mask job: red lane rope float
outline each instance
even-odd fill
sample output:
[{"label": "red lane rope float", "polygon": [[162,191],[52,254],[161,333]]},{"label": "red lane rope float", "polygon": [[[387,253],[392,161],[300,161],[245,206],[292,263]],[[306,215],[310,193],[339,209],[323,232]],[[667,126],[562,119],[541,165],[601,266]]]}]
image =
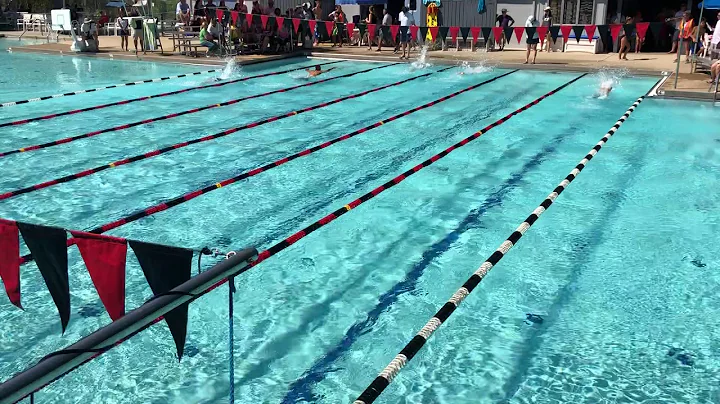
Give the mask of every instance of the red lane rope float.
[{"label": "red lane rope float", "polygon": [[[48,120],[54,118],[90,111],[102,109],[113,106],[123,105],[136,102],[168,96],[175,95],[202,89],[220,87],[227,85],[250,80],[283,74],[312,67],[316,65],[311,65],[298,68],[252,76],[195,87],[153,95],[146,96],[79,109],[78,109],[36,117],[4,123],[0,123],[0,127],[16,126],[42,120]],[[34,150],[40,148],[62,143],[62,139],[58,141],[47,143],[38,147],[32,146],[19,149],[8,152],[0,153],[0,157],[19,152]],[[322,65],[340,63],[340,61],[319,64]],[[67,138],[69,139],[76,140],[75,138]]]},{"label": "red lane rope float", "polygon": [[[100,234],[137,220],[165,210],[183,203],[214,190],[276,167],[296,158],[307,155],[341,141],[386,123],[454,97],[459,94],[493,81],[514,72],[512,71],[475,85],[432,102],[378,122],[322,144],[260,167],[232,178],[217,182],[209,186],[172,199],[88,231],[89,233]],[[320,105],[328,105],[352,98],[356,98],[391,87],[454,68],[453,66],[427,73],[352,95],[340,98]],[[304,109],[287,113],[283,115],[261,121],[266,123],[296,115],[313,110],[320,106],[312,106]],[[21,264],[28,262],[34,258],[29,254],[19,258]],[[244,126],[247,128],[257,126],[257,122]],[[74,239],[68,239],[68,247],[74,244]]]},{"label": "red lane rope float", "polygon": [[[456,144],[411,169],[392,180],[339,209],[259,254],[257,259],[247,266],[238,270],[232,277],[242,274],[303,238],[312,232],[326,225],[366,201],[373,198],[380,193],[401,182],[409,176],[440,159],[454,150],[480,137],[484,132],[505,122],[512,117],[537,104],[544,99],[558,92],[587,74],[583,74],[504,117]],[[164,317],[158,317],[154,321],[108,346],[100,348],[97,353],[56,377],[51,381],[35,390],[35,392],[75,370],[84,364],[126,341],[151,326],[161,321]],[[188,304],[226,283],[229,279],[223,279],[202,292],[198,293],[189,300]]]},{"label": "red lane rope float", "polygon": [[144,84],[146,83],[159,82],[171,79],[187,77],[211,73],[220,72],[225,68],[221,69],[217,69],[190,73],[172,76],[168,76],[159,78],[142,80],[138,81],[112,85],[98,88],[84,90],[80,90],[72,92],[53,95],[40,97],[18,101],[0,103],[0,107],[6,107],[45,100],[70,96],[100,91],[108,89]]},{"label": "red lane rope float", "polygon": [[[352,98],[358,95],[351,95],[279,116],[275,116],[241,126],[228,129],[224,131],[179,143],[138,155],[113,162],[38,184],[0,194],[0,200],[8,199],[23,194],[35,191],[88,176],[104,170],[132,163],[192,145],[216,139],[241,131],[314,109],[323,107]],[[359,71],[322,80],[242,98],[200,108],[124,125],[97,132],[99,133],[120,130],[185,114],[233,104],[246,100],[289,91],[295,89],[355,75],[395,65],[395,63]]]}]

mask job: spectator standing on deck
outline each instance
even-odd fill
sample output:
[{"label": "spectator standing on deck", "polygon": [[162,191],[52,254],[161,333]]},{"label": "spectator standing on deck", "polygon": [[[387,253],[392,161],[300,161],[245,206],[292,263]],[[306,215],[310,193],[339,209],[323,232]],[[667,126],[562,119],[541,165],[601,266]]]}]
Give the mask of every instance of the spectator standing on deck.
[{"label": "spectator standing on deck", "polygon": [[116,21],[116,26],[118,30],[118,34],[120,35],[121,39],[121,49],[128,51],[128,47],[129,41],[128,42],[129,30],[129,25],[128,20],[124,18],[124,9],[119,9],[119,15]]},{"label": "spectator standing on deck", "polygon": [[323,18],[323,12],[320,0],[315,0],[315,6],[312,10],[315,20],[319,22],[316,25],[315,30],[312,34],[314,35],[314,41],[313,46],[317,46],[319,42],[319,35],[318,26]]},{"label": "spectator standing on deck", "polygon": [[[400,45],[402,50],[402,54],[400,59],[409,59],[409,55],[410,51],[409,46],[410,32],[409,34],[409,29],[405,32],[400,31]],[[399,18],[400,26],[408,27],[415,24],[412,14],[409,13],[409,8],[404,6],[402,10],[399,14]]]},{"label": "spectator standing on deck", "polygon": [[[507,9],[503,8],[501,11],[501,15],[497,16],[496,22],[499,26],[503,28],[503,29],[511,27],[514,25],[515,21],[511,16],[507,14]],[[500,51],[504,50],[505,43],[506,41],[504,33],[500,39],[499,44],[500,42]],[[497,41],[497,37],[495,40]]]},{"label": "spectator standing on deck", "polygon": [[389,32],[389,28],[392,24],[392,17],[386,8],[384,11],[384,15],[382,21],[382,27],[378,31],[378,47],[375,52],[380,52],[381,50],[383,39]]},{"label": "spectator standing on deck", "polygon": [[186,0],[179,0],[176,6],[176,18],[178,22],[186,25],[190,25],[190,7]]},{"label": "spectator standing on deck", "polygon": [[679,11],[675,13],[674,17],[666,19],[666,22],[672,22],[674,25],[674,29],[672,39],[673,43],[672,45],[672,49],[668,52],[669,54],[674,53],[678,50],[678,44],[680,40],[680,27],[687,8],[686,4],[682,4]]},{"label": "spectator standing on deck", "polygon": [[[545,38],[539,38],[546,43],[544,43],[547,52],[552,52],[551,36],[549,30],[552,25],[552,14],[551,7],[545,7],[542,25],[548,28],[548,31]],[[540,51],[543,51],[542,46]]]},{"label": "spectator standing on deck", "polygon": [[[686,58],[685,62],[690,63],[689,55],[693,40],[693,35],[694,21],[690,12],[686,11],[680,25],[679,34],[680,41],[678,46],[684,46]],[[673,61],[677,62],[680,56]]]},{"label": "spectator standing on deck", "polygon": [[[368,17],[364,20],[365,24],[377,24],[378,21],[376,13],[376,6],[370,6]],[[372,45],[373,43],[369,32],[366,33],[367,36],[368,50],[372,50]]]},{"label": "spectator standing on deck", "polygon": [[196,1],[193,8],[193,13],[194,17],[204,17],[206,14],[203,2],[203,0],[196,0]]},{"label": "spectator standing on deck", "polygon": [[[530,61],[530,55],[532,51],[533,53],[532,62],[530,63],[535,64],[537,55],[537,46],[540,40],[537,31],[531,36],[533,37],[528,36],[526,40],[527,49],[526,50],[526,60],[523,64],[528,64]],[[525,24],[525,28],[532,27],[538,28],[538,23],[534,16],[529,16]]]}]

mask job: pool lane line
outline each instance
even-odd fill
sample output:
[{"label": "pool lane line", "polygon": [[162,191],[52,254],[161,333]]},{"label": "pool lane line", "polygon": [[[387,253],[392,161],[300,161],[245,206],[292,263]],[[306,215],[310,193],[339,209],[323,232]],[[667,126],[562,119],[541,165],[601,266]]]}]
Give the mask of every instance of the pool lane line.
[{"label": "pool lane line", "polygon": [[[124,105],[145,100],[180,94],[196,90],[220,87],[227,85],[250,80],[278,75],[300,70],[306,69],[315,65],[306,66],[282,71],[267,73],[205,85],[199,86],[153,95],[146,96],[110,103],[78,109],[25,119],[4,123],[0,123],[0,127],[16,126],[42,120],[47,120],[59,117],[90,111],[102,109],[113,106]],[[82,136],[68,138],[48,143],[38,146],[31,146],[8,152],[0,153],[0,157],[20,152],[28,151],[63,143],[85,137],[91,137],[80,135]],[[338,63],[342,61],[319,64],[322,65]]]},{"label": "pool lane line", "polygon": [[224,71],[224,67],[220,69],[216,69],[183,74],[152,79],[150,79],[111,85],[103,87],[58,94],[34,98],[18,101],[0,103],[0,107],[6,107],[28,103],[42,101],[50,99],[58,98],[82,94],[100,91],[108,89],[118,88],[126,86],[131,86],[149,83],[159,82],[172,79],[188,77]]},{"label": "pool lane line", "polygon": [[[19,189],[0,194],[0,200],[8,199],[23,194],[35,191],[88,176],[107,169],[121,166],[146,159],[195,144],[217,139],[243,130],[248,129],[315,109],[324,107],[359,96],[354,94],[285,114],[278,115],[248,124],[228,129],[217,133],[171,145],[155,150],[131,157],[122,159],[93,168]],[[311,82],[296,86],[271,91],[225,102],[169,115],[137,122],[103,130],[98,132],[93,132],[93,135],[106,132],[122,130],[127,128],[204,110],[234,104],[245,100],[267,96],[273,94],[286,92],[295,89],[355,75],[395,65],[399,63],[393,63],[329,78],[323,80]],[[373,92],[372,89],[364,93]]]},{"label": "pool lane line", "polygon": [[[107,224],[95,228],[86,232],[97,234],[101,234],[126,224],[168,209],[207,193],[284,164],[299,157],[307,155],[380,126],[384,124],[446,100],[515,72],[516,70],[495,77],[419,107],[404,112],[324,143],[272,162],[234,177],[220,181],[206,187],[155,205]],[[339,98],[329,102],[305,108],[301,110],[290,112],[280,116],[266,119],[260,122],[266,123],[296,115],[316,109],[321,105],[326,106],[336,102],[359,97],[391,87],[454,68],[454,65],[437,70],[355,94]],[[20,263],[23,264],[33,260],[32,254],[28,254],[20,257]],[[247,128],[258,126],[257,122],[243,126]],[[74,240],[68,239],[68,247],[74,244]]]},{"label": "pool lane line", "polygon": [[372,404],[392,381],[403,367],[416,355],[435,331],[442,325],[469,294],[475,289],[488,273],[519,241],[525,233],[553,203],[572,181],[574,181],[590,160],[596,155],[634,111],[647,95],[643,95],[630,107],[607,133],[589,152],[570,173],[525,220],[485,261],[426,324],[375,379],[357,399],[353,404]]}]

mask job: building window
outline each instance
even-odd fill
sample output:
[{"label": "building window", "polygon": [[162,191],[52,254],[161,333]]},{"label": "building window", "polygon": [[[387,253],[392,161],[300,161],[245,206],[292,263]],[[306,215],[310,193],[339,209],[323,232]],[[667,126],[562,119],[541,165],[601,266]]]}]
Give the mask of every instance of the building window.
[{"label": "building window", "polygon": [[578,24],[588,25],[593,23],[594,0],[580,0],[578,20]]},{"label": "building window", "polygon": [[562,23],[565,24],[576,24],[576,20],[577,2],[579,0],[564,0],[563,14]]}]

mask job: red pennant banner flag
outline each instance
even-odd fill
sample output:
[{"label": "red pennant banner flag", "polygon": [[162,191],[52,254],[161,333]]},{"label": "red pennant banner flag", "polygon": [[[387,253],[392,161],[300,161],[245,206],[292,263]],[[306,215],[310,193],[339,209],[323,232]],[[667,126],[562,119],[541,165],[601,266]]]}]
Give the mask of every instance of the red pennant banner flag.
[{"label": "red pennant banner flag", "polygon": [[3,282],[7,295],[13,305],[21,308],[20,281],[19,239],[19,231],[16,224],[11,221],[0,219],[0,278]]},{"label": "red pennant banner flag", "polygon": [[236,11],[231,11],[231,16],[232,24],[235,25],[239,16],[239,13]]},{"label": "red pennant banner flag", "polygon": [[410,25],[410,30],[411,36],[413,40],[417,40],[418,26],[414,25],[412,25],[411,27]]},{"label": "red pennant banner flag", "polygon": [[[649,23],[647,22],[642,22],[640,23],[636,23],[636,30],[638,38],[642,41],[644,40],[649,27]],[[716,33],[715,35],[720,35],[720,33]]]},{"label": "red pennant banner flag", "polygon": [[493,27],[492,30],[492,32],[496,42],[499,43],[501,42],[503,35],[503,28],[501,27]]},{"label": "red pennant banner flag", "polygon": [[216,16],[219,21],[222,21],[224,17],[224,11],[221,9],[216,9]]},{"label": "red pennant banner flag", "polygon": [[457,40],[457,39],[459,32],[459,27],[455,26],[453,26],[449,28],[449,32],[451,36],[452,41],[454,44]]},{"label": "red pennant banner flag", "polygon": [[592,42],[596,29],[596,25],[585,25],[585,30],[588,37],[589,42]]},{"label": "red pennant banner flag", "polygon": [[612,24],[610,25],[611,35],[613,39],[613,42],[617,42],[617,39],[621,30],[624,26],[621,24]]},{"label": "red pennant banner flag", "polygon": [[325,23],[326,31],[328,35],[332,35],[334,27],[334,21],[325,21]]},{"label": "red pennant banner flag", "polygon": [[314,33],[316,29],[316,25],[317,21],[313,19],[307,21],[311,32],[311,33],[315,34]]},{"label": "red pennant banner flag", "polygon": [[266,15],[260,15],[260,18],[263,29],[265,29],[267,24],[268,18],[268,16]]},{"label": "red pennant banner flag", "polygon": [[347,23],[346,26],[347,31],[349,36],[352,37],[354,29],[355,29],[355,24],[353,23]]},{"label": "red pennant banner flag", "polygon": [[523,27],[514,27],[514,32],[517,39],[518,43],[520,43],[524,32],[525,32],[525,28]]},{"label": "red pennant banner flag", "polygon": [[97,292],[110,317],[114,322],[125,314],[125,275],[127,244],[124,239],[81,232],[71,231]]},{"label": "red pennant banner flag", "polygon": [[301,21],[299,18],[292,18],[292,22],[295,34],[296,33],[297,33],[299,29]]},{"label": "red pennant banner flag", "polygon": [[478,41],[481,30],[481,28],[479,27],[471,27],[470,30],[474,43]]},{"label": "red pennant banner flag", "polygon": [[253,22],[253,15],[250,13],[248,13],[245,15],[248,26],[251,26]]},{"label": "red pennant banner flag", "polygon": [[275,16],[276,23],[278,28],[282,28],[284,23],[284,17]]},{"label": "red pennant banner flag", "polygon": [[371,40],[374,38],[375,34],[376,24],[367,24],[367,25],[368,38]]},{"label": "red pennant banner flag", "polygon": [[399,29],[399,25],[391,25],[390,28],[391,35],[393,40],[395,40],[397,37]]},{"label": "red pennant banner flag", "polygon": [[572,26],[568,25],[562,25],[560,28],[564,41],[567,42],[569,38],[570,34],[572,30]]},{"label": "red pennant banner flag", "polygon": [[538,27],[537,27],[536,31],[540,40],[544,43],[545,40],[548,32],[548,27],[546,26],[540,26]]},{"label": "red pennant banner flag", "polygon": [[439,27],[435,26],[436,27],[428,27],[428,29],[431,35],[433,41],[438,39],[438,37]]}]

